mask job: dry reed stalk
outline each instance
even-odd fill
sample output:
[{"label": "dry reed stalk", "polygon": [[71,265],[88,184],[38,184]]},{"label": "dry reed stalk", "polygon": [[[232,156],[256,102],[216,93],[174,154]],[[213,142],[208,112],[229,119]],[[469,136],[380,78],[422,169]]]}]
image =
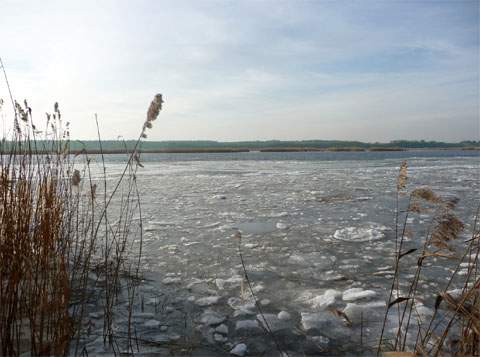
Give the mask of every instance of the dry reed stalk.
[{"label": "dry reed stalk", "polygon": [[[262,325],[267,333],[271,337],[274,342],[277,349],[281,356],[289,357],[288,352],[282,349],[280,343],[274,333],[270,327],[269,323],[265,317],[261,306],[256,296],[250,279],[248,273],[242,251],[241,247],[242,241],[242,236],[240,231],[236,231],[233,237],[237,242],[237,248],[243,271],[244,279],[247,283],[248,289],[255,303],[257,309],[262,318]],[[244,284],[242,278],[241,291],[242,296],[244,292]]]},{"label": "dry reed stalk", "polygon": [[[141,218],[139,225],[132,223],[140,208],[140,195],[136,181],[136,173],[139,166],[131,154],[120,179],[110,193],[104,178],[103,203],[98,200],[98,182],[94,182],[91,172],[91,159],[86,154],[75,157],[69,154],[70,133],[68,123],[64,126],[58,103],[54,103],[53,114],[48,114],[42,144],[38,147],[37,137],[40,133],[33,122],[32,111],[25,100],[23,108],[11,97],[14,114],[14,131],[11,138],[0,143],[0,355],[17,356],[25,352],[35,355],[77,355],[84,351],[87,306],[99,291],[103,291],[105,324],[104,338],[113,352],[118,353],[123,346],[133,353],[132,334],[128,325],[128,336],[120,338],[114,334],[112,327],[117,306],[124,303],[119,293],[125,283],[128,287],[129,326],[135,303],[135,288],[139,282],[141,249],[137,252],[132,244],[132,235],[141,235]],[[154,106],[146,120],[150,122],[158,116],[163,100],[156,95]],[[119,203],[115,210],[110,213],[109,206],[115,196]],[[98,278],[92,281],[92,273]]]},{"label": "dry reed stalk", "polygon": [[[479,211],[477,211],[471,239],[467,241],[460,251],[451,244],[464,229],[464,224],[456,216],[453,211],[459,199],[444,199],[438,196],[429,188],[420,188],[412,191],[409,197],[404,224],[405,228],[409,213],[413,214],[423,212],[427,209],[422,203],[435,206],[435,213],[429,226],[421,248],[415,248],[402,252],[402,243],[405,229],[400,237],[400,244],[396,246],[396,256],[395,267],[399,265],[402,258],[413,253],[417,254],[417,267],[413,278],[409,285],[408,294],[392,302],[391,297],[395,286],[399,279],[398,269],[395,269],[388,306],[385,317],[377,353],[380,354],[382,348],[383,334],[388,311],[392,306],[404,303],[401,311],[397,333],[393,348],[396,352],[390,353],[410,353],[425,356],[440,356],[452,353],[456,356],[474,355],[479,352],[480,307],[478,290],[480,286],[477,276],[478,258],[480,251],[479,236],[477,225]],[[418,325],[417,330],[416,344],[413,352],[404,352],[407,347],[407,334],[411,326],[413,312],[419,317],[416,305],[416,299],[420,275],[426,260],[431,257],[442,258],[456,261],[456,266],[452,274],[446,277],[446,285],[436,298],[434,312],[429,321],[426,328]],[[454,298],[447,292],[456,277],[461,265],[465,260],[469,256],[468,264],[469,270],[465,279],[463,291],[459,298]],[[456,343],[456,349],[448,349],[444,343],[446,338],[452,334],[453,325],[462,327],[460,337]],[[406,189],[406,165],[402,164],[397,185],[397,191]],[[451,312],[450,316],[446,314],[447,321],[446,325],[440,325],[445,318],[436,319],[442,301]]]}]

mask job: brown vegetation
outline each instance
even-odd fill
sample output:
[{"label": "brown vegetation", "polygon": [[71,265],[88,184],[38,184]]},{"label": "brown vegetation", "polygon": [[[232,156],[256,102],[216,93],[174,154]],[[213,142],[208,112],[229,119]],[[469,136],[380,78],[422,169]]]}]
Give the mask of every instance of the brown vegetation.
[{"label": "brown vegetation", "polygon": [[[91,333],[87,317],[92,301],[103,313],[103,343],[114,353],[124,350],[133,351],[133,332],[130,327],[136,297],[135,290],[140,280],[139,269],[142,245],[141,208],[135,174],[140,163],[139,154],[134,150],[130,155],[120,179],[111,187],[107,185],[105,164],[99,163],[104,179],[95,181],[92,175],[92,161],[88,154],[74,155],[70,154],[68,123],[64,123],[57,102],[53,114],[47,114],[46,131],[42,133],[42,147],[37,146],[38,129],[33,123],[32,110],[25,101],[23,107],[11,98],[14,111],[14,131],[6,148],[4,139],[0,145],[0,356],[17,356],[25,352],[34,355],[55,355],[80,354]],[[127,306],[128,319],[126,332],[121,336],[114,330],[115,310],[119,306]],[[147,118],[136,146],[158,115],[163,102],[158,94],[150,106]],[[131,236],[140,237],[140,244],[134,245]],[[115,200],[115,209],[110,208]],[[45,155],[37,155],[41,150]]]},{"label": "brown vegetation", "polygon": [[[477,211],[471,238],[457,245],[451,244],[457,240],[464,229],[464,224],[455,214],[454,210],[458,202],[456,198],[441,198],[428,187],[414,189],[408,196],[408,203],[403,225],[397,228],[396,251],[394,264],[395,272],[391,287],[385,318],[378,348],[379,353],[383,350],[394,350],[383,354],[390,356],[400,356],[404,353],[421,356],[474,356],[480,354],[480,279],[478,273],[478,261],[480,250],[480,229],[477,223],[479,212]],[[444,288],[436,293],[435,301],[430,302],[434,307],[432,316],[422,325],[416,325],[417,309],[423,304],[417,299],[421,274],[430,264],[431,259],[444,259],[455,263],[451,272],[446,274]],[[429,211],[434,208],[434,214],[425,238],[418,241],[417,248],[405,249],[408,215]],[[384,340],[384,335],[389,309],[395,309],[398,317],[398,328],[393,342]],[[405,257],[417,254],[417,267],[410,281],[401,280],[400,269]],[[406,161],[400,168],[397,189],[397,199],[406,189],[408,175]],[[412,351],[408,351],[407,335],[413,331],[416,335],[416,341]],[[453,297],[451,290],[454,285],[463,287]],[[465,275],[458,274],[461,268],[467,266],[467,271]],[[408,293],[401,293],[400,285],[407,287]],[[396,223],[400,214],[397,203]]]}]

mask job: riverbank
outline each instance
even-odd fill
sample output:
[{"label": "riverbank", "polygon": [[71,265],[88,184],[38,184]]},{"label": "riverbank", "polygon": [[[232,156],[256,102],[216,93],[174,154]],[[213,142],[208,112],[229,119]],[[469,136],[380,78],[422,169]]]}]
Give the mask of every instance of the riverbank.
[{"label": "riverbank", "polygon": [[[123,154],[136,149],[143,153],[226,153],[249,152],[370,152],[441,150],[480,150],[480,143],[476,141],[465,141],[454,143],[450,143],[430,141],[393,141],[386,143],[374,143],[354,141],[326,140],[283,141],[279,140],[226,142],[198,140],[186,141],[142,141],[138,143],[134,140],[102,140],[101,144],[94,140],[72,140],[67,141],[70,153],[79,153],[98,154],[102,152],[106,154]],[[34,152],[44,152],[58,149],[58,144],[54,141],[37,140],[28,142]],[[2,151],[9,151],[14,147],[9,140],[1,142]]]},{"label": "riverbank", "polygon": [[[480,151],[480,147],[469,147],[441,148],[400,148],[396,147],[374,148],[368,148],[352,147],[346,148],[342,147],[322,148],[299,147],[277,148],[274,147],[270,148],[259,149],[251,148],[186,148],[164,149],[139,149],[138,153],[159,154],[191,154],[214,153],[227,153],[270,152],[274,153],[291,152],[400,152],[404,151],[413,152],[417,151],[421,152],[428,151]],[[86,150],[71,150],[70,153],[75,155],[84,154],[84,153],[92,155],[102,154],[127,154],[132,152],[129,150],[121,149],[107,149],[103,150],[97,149],[88,149]],[[45,154],[45,151],[38,151],[37,154]]]}]

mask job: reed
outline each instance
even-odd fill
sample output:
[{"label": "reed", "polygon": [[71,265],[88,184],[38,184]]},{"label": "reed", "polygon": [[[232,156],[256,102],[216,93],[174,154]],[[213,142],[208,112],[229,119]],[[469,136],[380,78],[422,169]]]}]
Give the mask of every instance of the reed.
[{"label": "reed", "polygon": [[[460,242],[458,240],[465,227],[463,222],[454,213],[459,199],[448,197],[441,197],[428,187],[413,189],[409,194],[405,211],[396,210],[396,222],[400,222],[400,217],[403,213],[403,224],[397,226],[397,242],[394,262],[395,272],[391,287],[377,354],[385,350],[391,351],[383,355],[399,356],[403,353],[421,356],[474,356],[480,354],[480,278],[478,274],[478,260],[480,249],[480,230],[478,225],[479,209],[476,213],[470,239]],[[434,299],[429,302],[420,301],[421,289],[421,274],[426,273],[428,278],[428,268],[434,259],[439,264],[451,265],[451,270],[445,270],[443,288],[434,293]],[[403,247],[407,234],[408,216],[427,212],[434,212],[423,238],[412,237],[415,247],[407,249]],[[398,323],[393,341],[388,346],[385,337],[387,319],[391,309],[395,309]],[[397,208],[400,195],[406,194],[408,173],[406,162],[400,169],[397,188]],[[425,303],[433,306],[433,313],[422,321],[418,312]],[[400,273],[400,267],[406,270],[411,262],[407,257],[417,262],[413,275],[403,277]],[[458,274],[462,267],[467,267],[467,274]],[[408,341],[408,336],[413,337],[414,343]],[[398,286],[406,287],[402,293]]]},{"label": "reed", "polygon": [[[132,324],[132,315],[137,305],[136,289],[141,282],[142,224],[140,194],[135,176],[141,164],[137,146],[159,114],[163,101],[160,94],[154,97],[134,150],[128,156],[122,175],[113,185],[107,179],[107,170],[102,154],[99,162],[85,153],[74,155],[70,153],[70,140],[69,123],[64,121],[59,105],[55,103],[52,113],[48,113],[42,126],[34,122],[34,113],[25,100],[22,106],[11,97],[13,113],[13,132],[4,136],[0,146],[0,356],[18,356],[25,353],[35,356],[44,355],[77,355],[87,353],[86,344],[94,337],[103,337],[105,349],[116,354],[123,352],[133,353],[136,345]],[[101,316],[102,333],[92,331],[89,315],[92,311]],[[128,319],[121,332],[114,328],[124,306],[128,312]],[[100,166],[101,177],[93,173],[95,166]],[[133,237],[140,238],[140,244],[134,243]]]}]

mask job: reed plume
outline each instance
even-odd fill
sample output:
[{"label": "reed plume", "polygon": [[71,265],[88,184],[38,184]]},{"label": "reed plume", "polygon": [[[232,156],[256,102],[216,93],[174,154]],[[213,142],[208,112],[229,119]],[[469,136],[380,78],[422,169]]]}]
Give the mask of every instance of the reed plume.
[{"label": "reed plume", "polygon": [[[137,186],[136,173],[141,164],[135,150],[127,162],[123,173],[112,191],[108,187],[105,164],[103,160],[104,179],[97,182],[91,173],[91,158],[84,152],[80,155],[70,155],[69,147],[70,141],[69,125],[62,126],[59,104],[55,102],[52,114],[47,113],[44,137],[40,143],[36,137],[38,133],[32,119],[32,110],[25,99],[24,106],[12,100],[15,113],[13,135],[0,141],[0,356],[18,356],[27,353],[33,356],[48,355],[77,355],[85,353],[87,317],[93,297],[99,302],[97,308],[103,309],[103,337],[106,350],[116,355],[125,350],[133,352],[132,314],[136,300],[136,288],[140,279],[140,262],[142,251],[142,228],[139,191]],[[117,336],[114,326],[117,319],[125,317],[115,312],[118,306],[126,306],[129,321],[122,323],[125,333]],[[147,118],[149,123],[157,118],[162,102],[161,94],[153,99]],[[131,235],[139,236],[140,246],[131,246]],[[120,207],[110,208],[110,202],[117,196]],[[138,224],[132,218],[140,213],[140,220]],[[127,289],[126,300],[122,296],[122,289]],[[103,196],[103,200],[97,200],[97,196]],[[98,277],[92,280],[92,274]]]},{"label": "reed plume", "polygon": [[408,166],[407,161],[403,161],[400,167],[397,182],[397,189],[398,191],[402,191],[406,189],[407,182],[408,178]]},{"label": "reed plume", "polygon": [[[404,353],[422,356],[441,356],[446,355],[463,356],[478,355],[480,343],[480,299],[479,295],[480,281],[477,275],[478,259],[480,252],[480,233],[477,224],[479,209],[476,214],[472,232],[472,238],[466,241],[464,245],[453,245],[465,228],[464,224],[456,215],[454,211],[459,199],[453,197],[442,198],[427,186],[411,190],[408,202],[402,230],[399,238],[400,243],[396,245],[395,271],[378,348],[378,355],[384,348],[384,330],[389,309],[396,305],[398,312],[398,327],[394,342],[390,347],[397,352],[389,352],[393,355]],[[444,288],[438,292],[433,303],[434,311],[424,325],[417,325],[416,320],[420,277],[426,266],[428,259],[447,259],[457,264],[450,274],[446,274]],[[403,243],[407,230],[408,215],[428,211],[430,207],[434,209],[434,213],[422,245],[403,251]],[[400,263],[417,254],[417,266],[411,280],[401,283],[407,286],[408,292],[403,295],[398,295]],[[458,297],[452,296],[448,291],[455,282],[458,284],[460,267],[467,264],[468,269],[463,281],[463,287]],[[400,169],[397,185],[397,192],[406,190],[407,174],[407,166],[404,161]],[[445,315],[446,322],[442,324],[437,320],[443,305],[451,312]],[[416,342],[413,347],[407,344],[408,331],[416,331]],[[393,302],[391,298],[395,288],[398,297]],[[448,336],[451,344],[444,344]],[[407,353],[408,348],[413,349]]]}]

